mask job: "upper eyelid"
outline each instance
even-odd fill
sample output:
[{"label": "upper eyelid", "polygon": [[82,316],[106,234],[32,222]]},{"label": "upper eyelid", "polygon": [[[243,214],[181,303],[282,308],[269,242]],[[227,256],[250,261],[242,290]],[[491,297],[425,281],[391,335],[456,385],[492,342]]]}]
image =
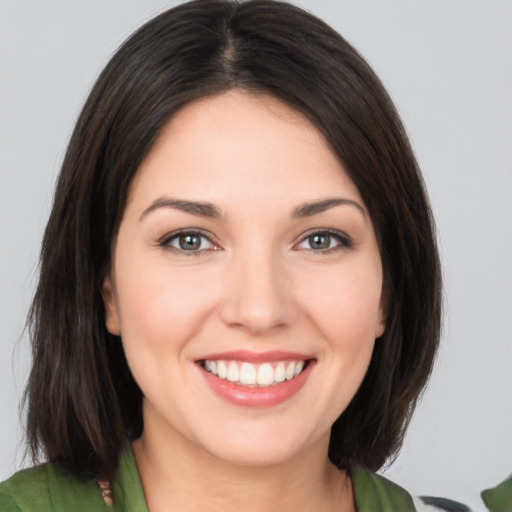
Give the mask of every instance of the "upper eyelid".
[{"label": "upper eyelid", "polygon": [[296,247],[301,244],[305,242],[308,238],[317,234],[323,235],[327,235],[338,239],[339,246],[327,249],[321,250],[323,249],[314,250],[316,249],[308,249],[316,253],[320,253],[331,252],[337,249],[346,248],[344,249],[352,248],[355,244],[353,240],[350,236],[345,233],[338,230],[334,230],[331,228],[324,228],[322,229],[314,229],[304,234],[302,234],[298,241],[293,244],[293,247]]},{"label": "upper eyelid", "polygon": [[[213,251],[217,251],[222,249],[220,245],[213,240],[211,235],[206,234],[202,229],[178,229],[163,236],[157,242],[157,247],[161,248],[167,251],[171,251],[177,255],[185,257],[200,256]],[[187,235],[196,235],[205,239],[206,239],[210,246],[211,247],[186,250],[180,247],[175,247],[173,244],[179,237]]]},{"label": "upper eyelid", "polygon": [[[181,236],[188,234],[196,234],[204,237],[212,244],[220,248],[221,246],[213,234],[200,228],[182,228],[167,233],[158,239],[157,242],[160,245],[165,245],[175,238]],[[352,245],[355,243],[350,236],[344,232],[331,228],[314,228],[300,235],[293,244],[293,247],[301,243],[310,237],[316,234],[326,234],[338,238],[347,245]]]},{"label": "upper eyelid", "polygon": [[348,241],[352,241],[352,238],[346,233],[342,231],[336,229],[330,228],[315,228],[310,230],[305,233],[301,234],[298,241],[302,241],[307,238],[316,234],[325,234],[340,238]]},{"label": "upper eyelid", "polygon": [[166,233],[158,239],[158,244],[164,244],[177,237],[189,234],[194,234],[202,236],[213,244],[218,245],[215,240],[212,234],[202,229],[198,228],[187,228],[185,229],[178,229],[174,231]]}]

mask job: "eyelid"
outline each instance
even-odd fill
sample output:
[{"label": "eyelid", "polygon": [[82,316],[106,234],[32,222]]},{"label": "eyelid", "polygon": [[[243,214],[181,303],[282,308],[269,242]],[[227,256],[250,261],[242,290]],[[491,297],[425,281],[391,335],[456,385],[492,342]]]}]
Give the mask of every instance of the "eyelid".
[{"label": "eyelid", "polygon": [[325,235],[330,236],[338,240],[339,244],[334,247],[323,249],[303,249],[315,253],[326,253],[335,252],[339,250],[346,249],[353,247],[354,243],[350,236],[341,231],[330,228],[315,228],[301,235],[300,239],[294,244],[294,248],[300,249],[298,246],[314,235]]},{"label": "eyelid", "polygon": [[[197,255],[206,251],[219,250],[220,248],[219,244],[215,242],[213,235],[199,228],[180,228],[164,235],[157,240],[157,245],[161,247],[169,249],[181,254],[190,255]],[[194,250],[188,251],[171,246],[170,243],[173,239],[188,235],[196,235],[205,238],[214,247],[212,248]]]}]

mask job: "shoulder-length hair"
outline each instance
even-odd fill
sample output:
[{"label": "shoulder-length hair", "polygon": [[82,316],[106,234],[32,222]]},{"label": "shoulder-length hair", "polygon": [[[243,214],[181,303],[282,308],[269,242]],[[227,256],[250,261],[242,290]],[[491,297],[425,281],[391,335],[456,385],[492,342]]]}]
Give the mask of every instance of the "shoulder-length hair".
[{"label": "shoulder-length hair", "polygon": [[79,117],[59,175],[51,214],[44,236],[40,260],[40,278],[29,316],[33,348],[33,364],[26,392],[28,448],[35,459],[38,455],[88,476],[114,477],[121,449],[142,433],[142,395],[128,368],[120,339],[107,332],[100,284],[110,267],[112,242],[117,233],[131,181],[168,120],[188,102],[237,88],[256,94],[270,94],[305,115],[323,135],[358,188],[370,214],[377,236],[382,260],[388,324],[384,335],[377,341],[367,374],[354,399],[333,425],[328,455],[337,467],[346,468],[355,462],[376,471],[399,449],[408,421],[430,374],[439,339],[441,308],[441,278],[433,221],[421,175],[406,134],[392,102],[367,62],[337,33],[318,18],[290,4],[269,0],[196,0],[168,10],[141,27],[118,50],[99,77]]}]

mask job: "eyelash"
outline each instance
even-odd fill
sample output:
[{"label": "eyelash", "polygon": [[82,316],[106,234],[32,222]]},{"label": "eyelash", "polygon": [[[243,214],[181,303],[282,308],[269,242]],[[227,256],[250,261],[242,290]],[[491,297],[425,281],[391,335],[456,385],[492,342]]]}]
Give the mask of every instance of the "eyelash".
[{"label": "eyelash", "polygon": [[316,230],[309,233],[302,237],[301,241],[296,245],[298,246],[303,243],[316,236],[320,236],[327,237],[334,239],[338,242],[335,246],[322,249],[305,248],[305,250],[315,253],[326,254],[337,252],[341,250],[351,248],[353,244],[350,238],[346,235],[342,233],[335,230],[324,229],[322,230]]},{"label": "eyelash", "polygon": [[[218,246],[213,242],[210,236],[199,230],[182,230],[165,235],[158,243],[159,246],[186,256],[197,256],[202,254],[203,252],[211,250],[219,250]],[[188,236],[202,238],[201,246],[205,240],[214,247],[211,248],[187,250],[181,247],[175,247],[171,245],[171,242],[176,241],[179,243],[179,239]]]},{"label": "eyelash", "polygon": [[[183,230],[181,231],[173,232],[166,235],[158,242],[158,245],[165,248],[176,252],[182,255],[191,256],[197,256],[206,251],[215,250],[219,250],[219,248],[212,240],[210,236],[199,230]],[[294,247],[298,247],[309,240],[316,236],[321,237],[328,237],[337,241],[336,246],[330,247],[331,243],[329,243],[329,247],[323,249],[303,248],[312,253],[328,254],[340,251],[341,250],[351,248],[353,244],[349,237],[335,230],[324,229],[322,230],[316,230],[309,233],[302,237],[300,241]],[[206,241],[214,247],[187,250],[182,247],[174,247],[171,243],[187,236],[192,237],[197,237]],[[200,246],[204,243],[201,241]]]}]

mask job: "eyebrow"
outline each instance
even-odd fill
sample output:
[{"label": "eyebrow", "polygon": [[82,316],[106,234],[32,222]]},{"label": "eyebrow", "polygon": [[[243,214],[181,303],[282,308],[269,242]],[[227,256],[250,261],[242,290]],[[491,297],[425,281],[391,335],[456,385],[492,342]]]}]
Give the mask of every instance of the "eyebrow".
[{"label": "eyebrow", "polygon": [[[161,208],[173,208],[197,216],[217,219],[222,217],[222,213],[220,209],[208,202],[201,202],[176,199],[165,196],[156,199],[151,204],[141,215],[139,220],[142,220],[146,215],[155,210]],[[292,217],[298,219],[312,216],[323,212],[336,206],[343,205],[349,205],[358,209],[366,220],[367,213],[364,207],[355,201],[345,198],[331,198],[322,200],[306,203],[299,206],[293,211]]]},{"label": "eyebrow", "polygon": [[223,216],[221,210],[212,204],[207,202],[200,202],[185,200],[175,199],[167,197],[161,197],[153,201],[149,207],[145,209],[141,215],[139,220],[142,220],[146,215],[155,210],[164,207],[177,209],[190,214],[202,217],[211,218],[219,218]]},{"label": "eyebrow", "polygon": [[359,209],[366,221],[367,217],[367,211],[362,205],[355,201],[345,198],[329,198],[327,199],[303,204],[296,208],[293,213],[293,218],[300,218],[309,217],[323,212],[336,206],[343,205],[349,205]]}]

